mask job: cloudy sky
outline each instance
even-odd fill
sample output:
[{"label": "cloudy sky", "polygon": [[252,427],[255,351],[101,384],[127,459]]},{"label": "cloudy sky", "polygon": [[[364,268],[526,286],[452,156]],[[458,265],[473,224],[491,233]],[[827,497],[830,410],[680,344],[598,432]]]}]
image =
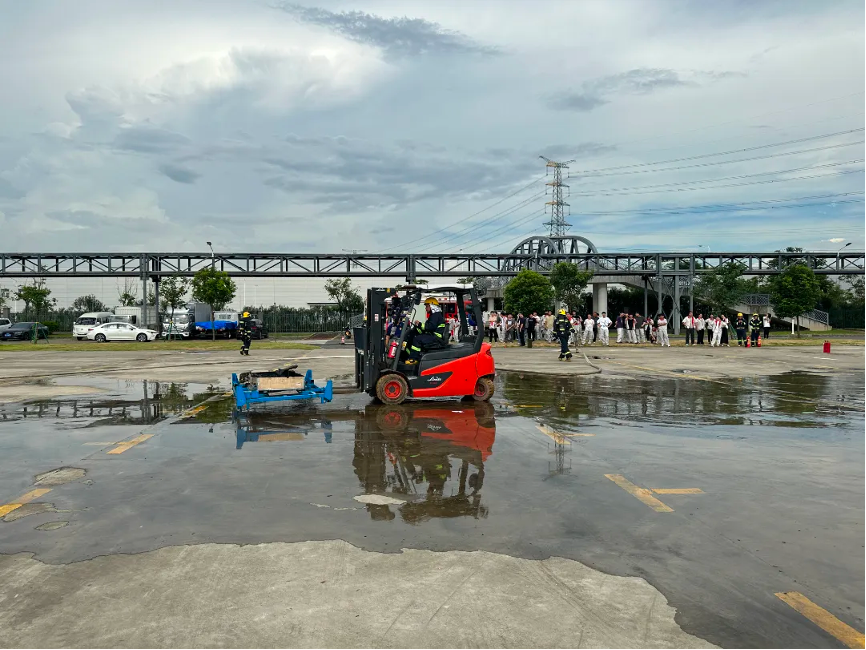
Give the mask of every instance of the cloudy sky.
[{"label": "cloudy sky", "polygon": [[0,246],[4,251],[202,250],[210,239],[217,250],[292,252],[356,250],[505,251],[527,235],[544,232],[545,168],[538,155],[571,160],[571,231],[591,238],[600,249],[757,250],[791,245],[835,250],[837,239],[863,249],[864,10],[862,1],[652,1],[530,0],[312,2],[299,4],[278,0],[187,0],[155,2],[2,0],[0,27]]}]

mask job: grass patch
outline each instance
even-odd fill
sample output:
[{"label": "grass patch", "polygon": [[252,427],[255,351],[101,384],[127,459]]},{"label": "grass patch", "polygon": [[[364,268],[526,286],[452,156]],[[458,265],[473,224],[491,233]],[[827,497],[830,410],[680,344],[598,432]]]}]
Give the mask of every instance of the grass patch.
[{"label": "grass patch", "polygon": [[[100,344],[93,342],[60,343],[40,341],[37,345],[29,343],[11,343],[0,345],[0,352],[54,351],[59,352],[90,352],[149,351],[153,352],[168,351],[229,351],[238,352],[241,342],[233,340],[219,340],[215,341],[199,340],[190,341],[174,340],[172,341],[157,341],[148,343],[128,342],[116,342]],[[321,346],[286,341],[253,341],[251,350],[312,350],[317,349]]]}]

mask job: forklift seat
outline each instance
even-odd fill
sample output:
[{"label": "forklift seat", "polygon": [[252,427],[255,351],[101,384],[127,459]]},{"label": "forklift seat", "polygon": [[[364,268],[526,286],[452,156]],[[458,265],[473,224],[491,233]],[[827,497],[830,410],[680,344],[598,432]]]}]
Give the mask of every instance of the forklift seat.
[{"label": "forklift seat", "polygon": [[471,355],[475,353],[474,342],[470,343],[462,343],[451,343],[446,348],[431,350],[423,354],[422,361],[447,360],[456,359]]}]

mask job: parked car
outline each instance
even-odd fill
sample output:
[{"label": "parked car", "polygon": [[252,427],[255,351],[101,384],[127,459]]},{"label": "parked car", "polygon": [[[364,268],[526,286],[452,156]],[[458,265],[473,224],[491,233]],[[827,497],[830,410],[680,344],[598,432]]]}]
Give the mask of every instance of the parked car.
[{"label": "parked car", "polygon": [[12,322],[10,319],[6,318],[0,318],[0,333],[4,330],[8,329],[12,326]]},{"label": "parked car", "polygon": [[269,338],[269,332],[267,328],[261,319],[251,319],[251,328],[252,338],[258,339]]},{"label": "parked car", "polygon": [[136,341],[143,342],[152,341],[156,338],[158,334],[156,330],[140,328],[131,324],[118,322],[110,322],[92,328],[86,335],[87,339],[102,343],[109,341]]},{"label": "parked car", "polygon": [[110,312],[87,312],[79,316],[74,323],[72,333],[78,340],[83,340],[93,328],[110,321],[113,316]]},{"label": "parked car", "polygon": [[32,338],[34,326],[38,327],[38,338],[47,338],[49,334],[49,330],[47,326],[33,322],[19,322],[0,332],[0,337],[4,340],[28,340]]}]

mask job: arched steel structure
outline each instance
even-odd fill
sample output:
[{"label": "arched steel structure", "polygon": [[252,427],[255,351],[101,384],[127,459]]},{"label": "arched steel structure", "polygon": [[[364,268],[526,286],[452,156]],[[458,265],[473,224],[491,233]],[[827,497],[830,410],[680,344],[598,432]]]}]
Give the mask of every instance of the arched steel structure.
[{"label": "arched steel structure", "polygon": [[597,254],[598,250],[590,240],[580,236],[569,235],[560,237],[534,236],[524,239],[511,251],[511,255],[518,255],[522,257],[509,260],[510,270],[517,271],[527,268],[538,271],[548,271],[556,261],[550,256],[569,256],[581,254]]}]

